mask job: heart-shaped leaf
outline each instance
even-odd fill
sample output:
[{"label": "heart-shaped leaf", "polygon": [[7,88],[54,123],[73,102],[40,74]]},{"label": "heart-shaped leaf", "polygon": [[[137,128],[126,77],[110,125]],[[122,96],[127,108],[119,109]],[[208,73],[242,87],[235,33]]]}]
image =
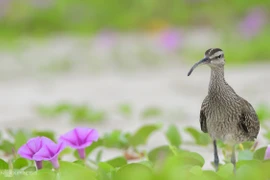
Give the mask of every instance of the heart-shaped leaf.
[{"label": "heart-shaped leaf", "polygon": [[166,136],[171,145],[178,147],[180,146],[182,142],[180,134],[176,126],[174,125],[170,125],[166,133]]}]

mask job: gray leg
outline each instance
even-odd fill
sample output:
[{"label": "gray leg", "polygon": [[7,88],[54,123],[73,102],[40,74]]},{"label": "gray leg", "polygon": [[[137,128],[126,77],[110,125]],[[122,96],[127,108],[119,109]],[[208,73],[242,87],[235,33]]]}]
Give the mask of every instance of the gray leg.
[{"label": "gray leg", "polygon": [[235,168],[236,162],[235,149],[235,145],[233,145],[232,150],[231,162],[234,166],[234,173],[236,169]]},{"label": "gray leg", "polygon": [[217,149],[216,140],[213,141],[214,151],[214,163],[216,171],[218,170],[219,162],[218,152]]}]

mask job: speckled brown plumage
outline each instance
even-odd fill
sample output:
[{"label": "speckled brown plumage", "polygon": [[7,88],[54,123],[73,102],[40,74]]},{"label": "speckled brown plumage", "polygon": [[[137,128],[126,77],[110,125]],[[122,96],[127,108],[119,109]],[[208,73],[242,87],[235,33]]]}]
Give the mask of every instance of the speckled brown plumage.
[{"label": "speckled brown plumage", "polygon": [[[218,161],[219,163],[216,147],[216,140],[220,139],[226,143],[233,145],[246,141],[252,141],[256,138],[260,130],[260,126],[257,115],[254,109],[250,103],[241,97],[237,95],[230,85],[225,81],[224,74],[224,70],[225,60],[223,52],[220,48],[214,48],[208,49],[205,53],[205,58],[200,61],[193,66],[188,74],[189,76],[195,68],[199,65],[203,64],[207,64],[211,69],[211,74],[209,86],[208,93],[201,106],[200,115],[200,126],[202,131],[209,134],[212,139],[214,143],[215,157],[215,163],[218,168]],[[232,163],[236,164],[235,163],[235,159],[234,150],[233,148],[233,152]]]},{"label": "speckled brown plumage", "polygon": [[249,102],[244,99],[236,94],[234,90],[227,84],[224,78],[224,72],[223,68],[212,68],[211,73],[211,77],[208,94],[204,100],[201,107],[200,116],[200,122],[202,131],[209,134],[213,139],[220,139],[226,142],[231,144],[240,143],[246,141],[253,141],[257,137],[260,128],[258,118],[255,111]]}]

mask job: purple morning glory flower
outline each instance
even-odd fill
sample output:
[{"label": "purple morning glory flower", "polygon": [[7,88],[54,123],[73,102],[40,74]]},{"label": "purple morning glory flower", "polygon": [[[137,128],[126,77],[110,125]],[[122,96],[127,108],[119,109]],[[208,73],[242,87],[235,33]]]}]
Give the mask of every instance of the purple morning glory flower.
[{"label": "purple morning glory flower", "polygon": [[35,154],[33,158],[38,161],[43,161],[41,160],[50,161],[55,169],[58,169],[59,167],[58,156],[59,154],[65,147],[63,142],[61,142],[58,144],[57,144],[52,141],[50,142],[46,142],[48,143],[44,144],[42,148],[36,153]]},{"label": "purple morning glory flower", "polygon": [[26,144],[25,144],[19,148],[18,153],[21,157],[31,160],[34,160],[36,163],[37,169],[41,169],[42,167],[42,161],[40,160],[35,159],[35,154],[40,151],[40,150],[43,146],[45,144],[53,142],[53,141],[48,138],[44,137],[36,137],[28,140]]},{"label": "purple morning glory flower", "polygon": [[250,38],[253,37],[259,33],[265,24],[266,22],[266,15],[264,10],[257,8],[253,8],[255,9],[252,9],[240,24],[240,28],[241,34],[245,36],[246,38]]},{"label": "purple morning glory flower", "polygon": [[93,141],[97,141],[99,136],[97,131],[95,129],[87,128],[74,128],[74,129],[61,136],[60,135],[59,142],[63,142],[67,145],[73,148],[78,150],[79,155],[81,159],[85,159],[85,149],[86,147],[91,145]]},{"label": "purple morning glory flower", "polygon": [[161,38],[160,36],[161,43],[163,47],[169,50],[175,50],[180,47],[182,38],[180,32],[172,29],[168,29],[170,30],[167,30],[161,33]]},{"label": "purple morning glory flower", "polygon": [[264,160],[270,159],[270,145],[268,145],[265,153]]}]

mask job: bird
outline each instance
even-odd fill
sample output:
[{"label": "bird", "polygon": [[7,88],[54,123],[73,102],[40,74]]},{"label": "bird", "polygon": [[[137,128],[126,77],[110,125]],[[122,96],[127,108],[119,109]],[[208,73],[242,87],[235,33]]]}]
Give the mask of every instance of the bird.
[{"label": "bird", "polygon": [[238,95],[230,85],[226,81],[224,75],[225,58],[222,49],[218,48],[211,48],[206,50],[204,58],[198,62],[194,64],[188,73],[189,77],[195,68],[201,65],[208,65],[211,70],[210,80],[208,89],[208,93],[203,101],[201,106],[199,119],[201,131],[209,134],[211,138],[213,143],[214,155],[214,166],[217,172],[219,165],[219,159],[217,147],[217,140],[220,140],[232,147],[231,163],[234,165],[234,171],[235,169],[236,159],[235,150],[235,146],[244,142],[249,141],[254,141],[257,137],[260,130],[260,124],[256,112],[250,103],[246,100]]}]

